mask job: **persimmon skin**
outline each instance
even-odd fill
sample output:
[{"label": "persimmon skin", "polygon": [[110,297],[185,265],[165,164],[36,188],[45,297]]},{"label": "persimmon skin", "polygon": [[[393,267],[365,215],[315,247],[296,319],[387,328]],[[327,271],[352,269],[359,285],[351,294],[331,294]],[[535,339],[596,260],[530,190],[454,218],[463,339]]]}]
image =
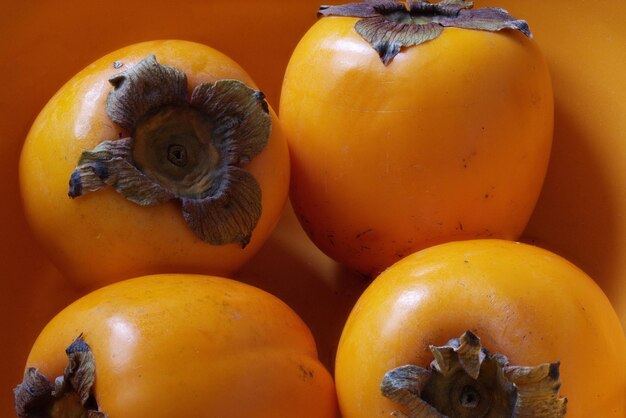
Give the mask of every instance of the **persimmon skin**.
[{"label": "persimmon skin", "polygon": [[420,251],[400,261],[378,276],[360,297],[348,319],[340,340],[336,361],[335,375],[341,413],[344,418],[386,416],[401,407],[380,395],[380,385],[385,372],[405,364],[427,367],[432,360],[429,345],[442,345],[469,329],[481,338],[482,345],[492,353],[504,354],[515,365],[533,366],[560,360],[561,396],[568,398],[567,418],[601,417],[623,417],[626,412],[626,341],[618,317],[605,295],[590,277],[566,260],[548,251],[530,245],[501,240],[468,240],[443,244]]},{"label": "persimmon skin", "polygon": [[230,276],[255,254],[269,236],[280,216],[287,198],[289,179],[289,159],[287,145],[279,122],[272,109],[272,134],[266,148],[248,164],[243,165],[256,179],[262,190],[262,215],[246,248],[236,244],[217,246],[208,244],[199,239],[184,222],[178,202],[172,201],[156,206],[142,207],[127,200],[109,187],[75,199],[68,198],[68,181],[83,151],[94,147],[101,142],[129,135],[111,121],[105,111],[105,102],[111,86],[107,79],[151,54],[162,64],[176,67],[186,73],[190,93],[197,84],[223,79],[236,79],[256,89],[255,84],[242,68],[225,55],[205,45],[186,41],[166,40],[134,44],[106,55],[81,71],[60,89],[39,114],[26,139],[20,159],[20,187],[26,217],[36,237],[61,271],[80,285],[92,288],[118,280],[148,274],[174,272],[190,272]]},{"label": "persimmon skin", "polygon": [[234,417],[275,418],[286,417],[335,418],[337,409],[333,378],[318,360],[315,342],[307,326],[288,306],[273,296],[257,288],[232,280],[211,276],[179,275],[146,276],[115,283],[86,295],[64,309],[48,323],[35,342],[27,360],[27,367],[36,367],[51,380],[62,374],[67,361],[64,349],[81,333],[94,354],[96,369],[95,395],[100,409],[112,417]]},{"label": "persimmon skin", "polygon": [[548,69],[536,44],[516,31],[491,32],[446,28],[440,37],[417,46],[405,48],[385,67],[376,53],[354,30],[355,18],[327,17],[316,22],[298,44],[290,60],[284,79],[279,112],[289,141],[292,163],[291,200],[304,229],[319,248],[331,257],[367,275],[373,276],[402,257],[422,248],[450,240],[481,238],[517,239],[528,221],[539,195],[548,164],[553,132],[553,94]]}]

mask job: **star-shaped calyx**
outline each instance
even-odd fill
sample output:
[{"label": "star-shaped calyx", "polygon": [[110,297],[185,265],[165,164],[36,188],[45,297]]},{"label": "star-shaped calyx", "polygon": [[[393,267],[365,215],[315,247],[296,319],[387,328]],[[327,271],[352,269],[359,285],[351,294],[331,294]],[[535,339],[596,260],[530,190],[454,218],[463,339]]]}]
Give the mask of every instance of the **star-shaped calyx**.
[{"label": "star-shaped calyx", "polygon": [[178,69],[158,63],[155,56],[149,56],[140,62],[109,80],[113,87],[107,99],[106,111],[110,119],[129,133],[129,137],[102,142],[93,149],[83,152],[76,168],[71,175],[68,195],[73,198],[110,186],[129,200],[141,205],[155,205],[174,199],[181,201],[184,220],[202,240],[214,245],[237,243],[246,246],[261,215],[261,189],[255,178],[240,165],[249,162],[264,149],[269,139],[271,128],[271,116],[263,94],[236,80],[223,80],[197,85],[189,99],[186,75]]},{"label": "star-shaped calyx", "polygon": [[318,16],[343,16],[360,18],[354,28],[378,53],[385,66],[400,52],[401,48],[416,45],[438,37],[446,27],[493,31],[497,31],[508,28],[518,30],[531,38],[531,33],[525,21],[516,19],[503,9],[489,7],[472,10],[473,2],[462,0],[443,0],[437,3],[432,3],[422,0],[407,0],[406,3],[393,0],[372,0],[362,2],[331,6],[320,6]]},{"label": "star-shaped calyx", "polygon": [[520,418],[526,417],[543,418],[560,418],[565,416],[567,399],[559,397],[560,380],[559,373],[559,363],[546,363],[532,367],[512,366],[504,355],[491,353],[482,346],[478,337],[470,331],[466,331],[460,338],[450,340],[445,346],[430,346],[434,359],[428,369],[413,365],[400,366],[386,373],[381,384],[381,391],[384,396],[407,408],[409,415],[396,410],[392,416],[408,418]]},{"label": "star-shaped calyx", "polygon": [[16,414],[20,418],[51,417],[69,417],[106,418],[106,414],[99,410],[93,389],[95,381],[95,360],[90,348],[81,334],[66,350],[68,362],[63,375],[58,377],[52,382],[37,369],[31,367],[26,370],[23,381],[14,390]]}]

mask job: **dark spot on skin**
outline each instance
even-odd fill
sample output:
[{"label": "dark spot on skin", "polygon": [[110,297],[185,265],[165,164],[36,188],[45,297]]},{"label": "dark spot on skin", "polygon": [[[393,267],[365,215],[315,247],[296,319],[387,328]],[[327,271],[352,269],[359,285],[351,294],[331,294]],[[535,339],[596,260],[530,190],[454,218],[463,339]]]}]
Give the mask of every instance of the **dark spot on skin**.
[{"label": "dark spot on skin", "polygon": [[70,177],[69,186],[68,196],[71,198],[74,198],[82,195],[82,183],[80,178],[80,174],[78,171],[74,171]]},{"label": "dark spot on skin", "polygon": [[298,368],[299,366],[300,373],[303,380],[306,380],[310,379],[314,377],[314,372],[303,365],[299,365]]},{"label": "dark spot on skin", "polygon": [[374,231],[372,230],[374,229],[370,228],[366,230],[356,234],[356,238],[360,238],[364,235],[368,233]]},{"label": "dark spot on skin", "polygon": [[335,244],[334,239],[334,235],[330,234],[328,234],[327,237],[331,245],[334,246]]}]

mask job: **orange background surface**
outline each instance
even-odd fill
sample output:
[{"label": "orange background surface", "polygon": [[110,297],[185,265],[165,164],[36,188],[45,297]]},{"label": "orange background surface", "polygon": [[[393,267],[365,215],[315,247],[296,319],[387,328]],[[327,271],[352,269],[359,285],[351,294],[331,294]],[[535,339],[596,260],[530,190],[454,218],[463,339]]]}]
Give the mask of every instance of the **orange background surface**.
[{"label": "orange background surface", "polygon": [[[20,205],[17,170],[22,141],[39,110],[61,85],[80,69],[104,54],[131,43],[153,39],[176,38],[202,42],[224,52],[240,63],[266,94],[270,103],[277,110],[283,71],[300,36],[314,23],[318,3],[310,0],[168,2],[164,1],[113,0],[100,4],[75,0],[35,0],[5,3],[0,18],[0,162],[0,301],[0,330],[6,339],[0,347],[0,416],[14,416],[11,390],[21,379],[25,358],[39,330],[55,313],[85,291],[73,288],[47,259],[29,233]],[[523,239],[564,255],[596,279],[608,295],[626,325],[626,119],[626,7],[622,0],[601,0],[592,3],[581,0],[503,0],[496,3],[528,22],[546,57],[553,76],[556,103],[554,148],[544,189]],[[289,206],[271,239],[251,263],[237,277],[258,286],[282,298],[308,323],[317,339],[320,357],[330,369],[344,320],[367,282],[328,259],[307,240]],[[476,7],[496,4],[491,1],[476,1]]]}]

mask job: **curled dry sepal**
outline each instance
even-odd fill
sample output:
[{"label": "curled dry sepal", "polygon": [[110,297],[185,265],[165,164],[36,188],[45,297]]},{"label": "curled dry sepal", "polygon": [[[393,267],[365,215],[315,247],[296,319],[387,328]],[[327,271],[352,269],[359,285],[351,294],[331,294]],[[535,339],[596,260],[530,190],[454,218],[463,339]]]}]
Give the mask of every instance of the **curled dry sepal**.
[{"label": "curled dry sepal", "polygon": [[559,377],[559,363],[547,363],[532,367],[510,366],[507,357],[500,354],[492,354],[481,346],[480,339],[469,330],[458,339],[450,340],[446,346],[430,346],[434,359],[428,369],[412,365],[401,366],[386,373],[381,384],[382,394],[393,401],[406,407],[410,415],[397,411],[392,414],[397,417],[412,418],[472,418],[476,417],[497,418],[507,417],[514,418],[532,417],[537,418],[559,418],[565,416],[567,399],[559,397],[560,382]]},{"label": "curled dry sepal", "polygon": [[93,392],[93,387],[95,379],[95,364],[93,355],[89,346],[80,335],[66,350],[68,362],[63,375],[56,378],[53,384],[35,368],[28,368],[25,373],[23,381],[14,390],[16,414],[20,418],[63,417],[107,418],[105,414],[99,410]]},{"label": "curled dry sepal", "polygon": [[488,7],[472,10],[473,2],[461,0],[443,0],[437,3],[432,3],[422,0],[409,0],[405,3],[393,0],[371,0],[369,1],[332,6],[320,6],[318,16],[344,16],[362,18],[355,24],[355,30],[377,51],[385,66],[400,52],[401,47],[413,46],[438,37],[446,27],[494,31],[498,31],[507,28],[519,30],[528,37],[532,36],[527,23],[523,20],[514,19],[505,9]]},{"label": "curled dry sepal", "polygon": [[111,120],[131,134],[128,138],[103,141],[93,149],[83,152],[76,168],[71,175],[68,195],[73,198],[109,185],[128,199],[140,205],[155,205],[177,198],[182,204],[183,217],[192,230],[203,240],[214,245],[238,243],[245,247],[261,215],[261,189],[255,178],[240,165],[249,162],[264,149],[269,139],[271,128],[271,116],[263,94],[236,80],[222,80],[198,85],[188,99],[187,76],[179,69],[159,64],[152,54],[122,73],[116,75],[109,80],[113,87],[107,99],[106,111]]}]

